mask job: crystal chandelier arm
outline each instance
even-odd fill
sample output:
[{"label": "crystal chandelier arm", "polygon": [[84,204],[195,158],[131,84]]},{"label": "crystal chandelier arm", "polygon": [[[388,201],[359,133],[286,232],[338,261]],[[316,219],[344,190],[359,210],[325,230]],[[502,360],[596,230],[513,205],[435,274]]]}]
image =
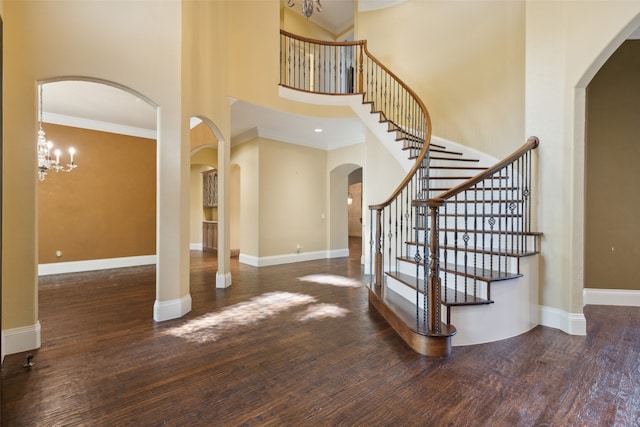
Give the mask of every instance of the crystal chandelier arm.
[{"label": "crystal chandelier arm", "polygon": [[55,162],[52,157],[51,153],[53,146],[52,142],[46,140],[45,132],[42,126],[43,120],[43,84],[39,83],[39,127],[37,141],[37,153],[38,169],[37,173],[40,181],[44,181],[48,171],[53,170],[57,172],[61,171],[69,172],[78,166],[74,162],[74,155],[76,152],[73,147],[69,148],[70,162],[66,168],[60,165],[60,158],[61,152],[58,148],[52,152],[55,156]]}]

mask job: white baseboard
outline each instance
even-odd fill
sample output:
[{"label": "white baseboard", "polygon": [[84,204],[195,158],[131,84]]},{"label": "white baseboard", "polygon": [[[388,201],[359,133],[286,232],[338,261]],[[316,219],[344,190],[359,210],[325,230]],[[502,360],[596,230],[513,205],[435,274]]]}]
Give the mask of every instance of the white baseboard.
[{"label": "white baseboard", "polygon": [[41,327],[39,321],[36,324],[28,326],[4,330],[2,330],[2,362],[5,355],[13,354],[25,351],[34,350],[40,348],[41,344]]},{"label": "white baseboard", "polygon": [[203,246],[202,243],[190,243],[190,250],[195,250],[202,251]]},{"label": "white baseboard", "polygon": [[323,259],[348,256],[348,249],[342,249],[340,250],[307,252],[305,252],[281,255],[261,257],[257,257],[240,253],[238,262],[256,267],[272,266],[276,265],[299,262]]},{"label": "white baseboard", "polygon": [[625,290],[603,289],[599,289],[585,288],[583,291],[583,304],[624,306],[640,306],[640,291],[636,290]]},{"label": "white baseboard", "polygon": [[186,294],[186,295],[178,299],[166,301],[155,301],[154,306],[154,320],[158,322],[179,318],[191,311],[192,301],[190,294]]},{"label": "white baseboard", "polygon": [[586,335],[586,319],[583,313],[571,313],[555,308],[543,306],[538,306],[538,324],[549,327],[559,329],[570,335]]},{"label": "white baseboard", "polygon": [[38,265],[38,276],[47,275],[69,273],[119,268],[137,266],[156,264],[157,255],[152,255],[114,258],[79,261],[41,264]]},{"label": "white baseboard", "polygon": [[217,272],[216,275],[216,288],[226,288],[232,285],[232,278],[231,273],[224,273]]}]

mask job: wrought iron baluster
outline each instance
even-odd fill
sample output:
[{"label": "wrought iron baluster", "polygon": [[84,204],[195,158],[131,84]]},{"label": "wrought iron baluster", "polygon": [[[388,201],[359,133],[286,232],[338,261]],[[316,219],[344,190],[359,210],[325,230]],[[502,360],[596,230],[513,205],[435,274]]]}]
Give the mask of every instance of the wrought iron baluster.
[{"label": "wrought iron baluster", "polygon": [[474,188],[474,219],[473,232],[474,236],[473,243],[474,241],[473,254],[473,273],[474,271],[473,294],[474,298],[477,297],[477,249],[478,251],[477,244],[477,232],[478,228],[477,223],[478,219],[477,202],[477,185],[474,185],[473,190]]},{"label": "wrought iron baluster", "polygon": [[[481,266],[483,273],[486,269],[486,260],[487,256],[486,251],[486,244],[485,239],[486,223],[487,219],[486,214],[486,179],[482,181],[482,218],[481,241],[481,250],[483,251],[482,262],[482,266]],[[488,256],[491,257],[494,255],[489,252]],[[477,234],[475,235],[476,239],[477,239]],[[478,200],[475,201],[478,203]]]},{"label": "wrought iron baluster", "polygon": [[[446,227],[445,223],[444,226],[441,226],[440,230],[444,230],[443,237],[444,242],[443,257],[443,264],[446,268],[448,264],[448,251],[449,253],[448,244],[448,239]],[[444,278],[444,301],[448,301],[448,275],[445,271]],[[443,212],[445,221],[448,215],[447,210],[448,204],[445,202],[443,206]],[[454,203],[454,213],[456,210],[456,206]]]},{"label": "wrought iron baluster", "polygon": [[[469,240],[468,227],[468,191],[464,191],[464,231],[463,236],[464,248],[463,255],[464,277],[464,286],[465,300],[467,299],[468,291],[468,244]],[[455,268],[457,273],[458,266],[456,264]]]},{"label": "wrought iron baluster", "polygon": [[369,224],[369,273],[371,277],[370,282],[373,286],[375,277],[373,262],[375,254],[373,249],[374,241],[374,237],[373,233],[374,227],[373,228],[374,220],[374,216],[373,214],[374,210],[370,209],[369,212],[369,216],[370,216],[368,224]]},{"label": "wrought iron baluster", "polygon": [[490,184],[490,217],[488,221],[491,230],[490,237],[490,252],[492,255],[490,259],[490,265],[489,269],[491,273],[490,274],[491,278],[493,275],[494,245],[494,241],[495,237],[494,230],[496,220],[494,216],[494,203],[495,183],[494,177],[492,174]]},{"label": "wrought iron baluster", "polygon": [[395,206],[395,216],[394,220],[395,224],[395,241],[394,245],[395,249],[395,271],[398,271],[398,257],[400,253],[399,250],[399,240],[398,235],[399,225],[398,220],[399,213],[399,208],[401,208],[401,204],[397,201],[393,203]]},{"label": "wrought iron baluster", "polygon": [[518,158],[516,167],[518,179],[518,185],[516,193],[518,199],[513,202],[517,203],[517,213],[518,211],[517,224],[516,253],[521,254],[522,252],[522,244],[521,246],[523,236],[522,231],[522,222],[523,218],[522,207],[522,179],[521,158]]},{"label": "wrought iron baluster", "polygon": [[498,232],[499,236],[498,241],[498,253],[499,257],[498,268],[498,278],[501,274],[503,251],[502,241],[505,240],[505,246],[506,244],[506,234],[504,234],[505,230],[503,227],[503,222],[504,218],[503,213],[503,207],[505,203],[504,197],[504,193],[506,192],[508,183],[507,185],[506,181],[504,184],[500,184],[502,189],[499,192],[498,215]]},{"label": "wrought iron baluster", "polygon": [[[454,224],[451,229],[447,223],[445,228],[450,228],[452,232],[453,232],[454,246],[454,261],[451,265],[458,266],[458,250],[459,246],[458,235],[457,224],[454,220]],[[454,272],[453,276],[454,280],[454,286],[455,294],[454,292],[455,299],[457,302],[458,290],[458,275]],[[454,200],[456,208],[456,215],[459,209],[458,198],[458,194],[456,194]],[[444,268],[449,268],[446,264]],[[447,234],[450,230],[446,230]]]},{"label": "wrought iron baluster", "polygon": [[392,214],[393,204],[386,209],[388,213],[388,236],[387,234],[388,240],[388,268],[390,268],[394,265],[392,257],[392,249],[393,245],[392,238]]},{"label": "wrought iron baluster", "polygon": [[[512,162],[511,165],[506,169],[510,168],[511,172],[510,174],[511,178],[511,187],[510,191],[511,195],[511,199],[507,205],[509,211],[505,219],[505,224],[509,218],[511,221],[511,229],[509,230],[510,234],[511,246],[509,250],[513,251],[514,243],[514,210],[515,206],[513,201],[515,198],[515,194],[514,189],[516,185],[516,178],[513,173],[514,169]],[[505,247],[505,259],[504,257],[505,266],[504,271],[507,272],[508,270],[508,256],[506,256],[507,249]]]}]

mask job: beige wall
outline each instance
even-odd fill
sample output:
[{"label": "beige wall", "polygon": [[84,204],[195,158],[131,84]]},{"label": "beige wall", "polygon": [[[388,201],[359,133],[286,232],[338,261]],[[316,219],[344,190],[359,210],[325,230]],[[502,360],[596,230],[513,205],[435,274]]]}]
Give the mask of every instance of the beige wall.
[{"label": "beige wall", "polygon": [[159,180],[157,253],[159,261],[158,270],[157,301],[176,300],[188,293],[188,203],[181,203],[181,194],[188,198],[188,147],[181,147],[180,88],[181,35],[180,4],[176,2],[87,2],[11,1],[4,3],[4,82],[4,100],[3,241],[3,328],[34,327],[37,323],[37,252],[35,146],[24,141],[36,141],[36,81],[76,76],[113,83],[133,90],[141,97],[160,107],[158,149]]},{"label": "beige wall", "polygon": [[[345,193],[348,187],[348,177],[349,173],[365,164],[368,143],[362,143],[331,150],[327,154],[327,168],[330,172],[329,183],[330,181],[330,213],[329,246],[330,250],[338,250],[348,248],[348,209],[345,202]],[[375,139],[371,134],[367,134],[367,137]]]},{"label": "beige wall", "polygon": [[191,130],[192,144],[201,147],[191,155],[190,192],[190,243],[195,244],[202,243],[202,220],[218,220],[218,208],[203,207],[203,178],[202,173],[213,168],[217,168],[218,158],[218,149],[210,146],[215,137],[207,125],[201,124]]},{"label": "beige wall", "polygon": [[355,237],[362,237],[362,222],[368,218],[363,215],[362,206],[362,183],[355,183],[348,186],[349,194],[351,196],[352,202],[348,207],[348,235]]},{"label": "beige wall", "polygon": [[598,72],[589,85],[587,91],[586,204],[585,263],[585,287],[607,289],[640,289],[640,285],[635,277],[635,263],[640,257],[640,223],[637,218],[640,211],[640,192],[636,189],[640,179],[640,169],[637,165],[640,158],[640,145],[638,141],[640,130],[638,99],[640,86],[640,39],[624,43]]},{"label": "beige wall", "polygon": [[295,253],[297,243],[303,247],[302,252],[326,251],[326,240],[328,219],[326,173],[326,151],[294,145],[261,138],[259,142],[259,190],[260,194],[259,213],[260,232],[259,237],[259,251],[260,257]]},{"label": "beige wall", "polygon": [[233,255],[237,255],[241,250],[240,244],[241,240],[241,204],[241,168],[236,164],[232,164],[230,168],[231,173],[230,182],[230,248]]},{"label": "beige wall", "polygon": [[240,230],[241,230],[239,246],[242,254],[257,257],[260,255],[258,244],[258,238],[260,230],[259,221],[259,213],[260,199],[261,195],[259,191],[260,176],[259,153],[259,142],[257,138],[253,140],[233,147],[231,154],[231,162],[240,168],[240,200],[239,204],[240,208]]},{"label": "beige wall", "polygon": [[324,106],[299,103],[278,97],[278,87],[280,79],[280,40],[279,31],[281,7],[279,0],[248,0],[246,1],[232,1],[227,3],[229,22],[234,24],[229,26],[228,46],[229,58],[227,66],[229,82],[228,95],[234,98],[278,110],[293,112],[303,115],[322,117],[354,117],[355,115],[349,107]]},{"label": "beige wall", "polygon": [[190,169],[190,225],[189,229],[190,240],[190,244],[202,244],[202,222],[204,218],[202,198],[203,188],[203,182],[202,173],[210,167],[200,164],[193,164],[192,162]]},{"label": "beige wall", "polygon": [[290,8],[285,5],[282,8],[282,17],[281,28],[290,33],[301,36],[318,40],[329,41],[336,41],[336,35],[317,25],[313,22],[305,18],[300,12],[300,3],[296,3],[297,8]]},{"label": "beige wall", "polygon": [[[63,149],[72,146],[78,151],[75,160],[80,166],[70,173],[50,172],[44,181],[38,183],[38,263],[49,263],[148,255],[155,255],[156,197],[156,144],[154,140],[44,123],[43,127],[48,140],[55,141],[57,148]],[[61,163],[66,164],[68,157],[66,153],[61,159]],[[55,255],[59,249],[62,253],[61,258]]]},{"label": "beige wall", "polygon": [[[584,280],[584,232],[585,226],[584,189],[585,105],[585,88],[598,69],[632,31],[640,25],[640,2],[612,1],[564,1],[560,2],[530,1],[526,2],[526,96],[525,129],[528,135],[537,135],[541,142],[538,151],[540,174],[537,180],[537,191],[539,203],[537,228],[544,233],[541,248],[542,254],[540,265],[540,304],[570,313],[582,313]],[[559,326],[571,332],[571,320]]]},{"label": "beige wall", "polygon": [[[503,157],[524,143],[524,43],[525,3],[521,1],[459,1],[435,0],[431,1],[408,1],[392,7],[375,11],[358,13],[357,17],[356,38],[367,40],[369,51],[396,74],[421,97],[431,116],[434,135],[469,146],[496,157]],[[392,24],[399,27],[385,31]]]}]

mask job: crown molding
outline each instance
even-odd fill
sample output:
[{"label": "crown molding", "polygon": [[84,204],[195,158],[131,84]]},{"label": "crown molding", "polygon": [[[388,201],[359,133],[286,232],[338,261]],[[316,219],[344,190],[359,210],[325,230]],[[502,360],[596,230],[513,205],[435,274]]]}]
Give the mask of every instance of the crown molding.
[{"label": "crown molding", "polygon": [[119,134],[144,138],[153,139],[157,139],[157,133],[155,129],[146,129],[123,125],[100,121],[44,112],[42,118],[42,122],[79,128]]}]

